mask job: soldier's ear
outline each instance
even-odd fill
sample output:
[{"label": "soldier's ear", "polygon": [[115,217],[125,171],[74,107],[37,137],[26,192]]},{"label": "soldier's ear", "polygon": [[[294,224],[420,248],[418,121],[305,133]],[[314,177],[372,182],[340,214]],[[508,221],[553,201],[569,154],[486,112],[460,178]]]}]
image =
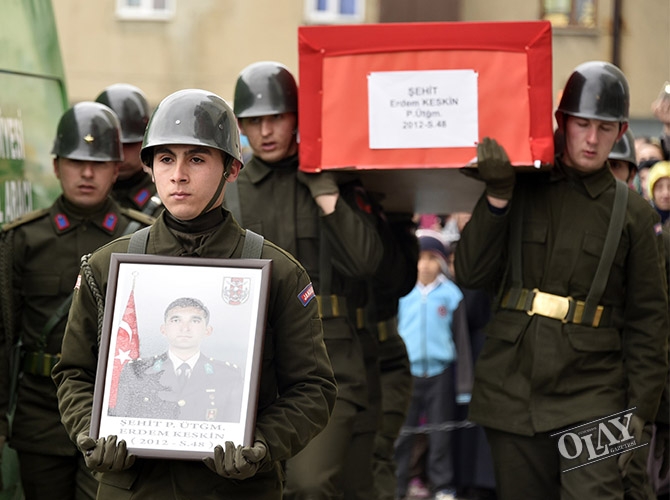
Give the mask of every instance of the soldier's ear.
[{"label": "soldier's ear", "polygon": [[622,137],[628,128],[628,122],[624,122],[620,124],[619,134],[616,139],[617,141],[622,138]]},{"label": "soldier's ear", "polygon": [[241,161],[234,159],[228,167],[226,172],[224,175],[227,182],[234,182],[237,178],[242,167]]},{"label": "soldier's ear", "polygon": [[58,157],[55,157],[53,160],[53,165],[54,171],[56,178],[60,179],[60,173]]}]

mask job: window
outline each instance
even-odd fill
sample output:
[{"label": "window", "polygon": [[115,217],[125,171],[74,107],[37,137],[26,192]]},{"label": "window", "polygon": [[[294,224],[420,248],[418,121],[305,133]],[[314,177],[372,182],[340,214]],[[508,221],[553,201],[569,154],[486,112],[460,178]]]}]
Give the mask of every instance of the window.
[{"label": "window", "polygon": [[560,27],[596,28],[596,4],[597,0],[542,0],[542,19],[550,21],[553,27],[562,28]]},{"label": "window", "polygon": [[174,16],[176,0],[116,0],[116,13],[118,18],[123,19],[150,20],[166,20],[170,19]]},{"label": "window", "polygon": [[316,24],[339,24],[362,23],[365,16],[365,0],[305,0],[305,18],[306,22]]}]

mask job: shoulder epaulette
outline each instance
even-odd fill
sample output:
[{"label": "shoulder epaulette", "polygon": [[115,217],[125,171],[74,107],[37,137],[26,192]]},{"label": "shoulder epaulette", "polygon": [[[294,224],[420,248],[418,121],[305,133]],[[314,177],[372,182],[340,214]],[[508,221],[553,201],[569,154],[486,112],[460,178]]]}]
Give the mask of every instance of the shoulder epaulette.
[{"label": "shoulder epaulette", "polygon": [[16,228],[29,222],[36,220],[45,216],[50,213],[50,208],[44,208],[42,209],[36,210],[25,214],[7,223],[2,226],[2,231],[5,232]]},{"label": "shoulder epaulette", "polygon": [[121,207],[121,213],[125,216],[144,225],[149,226],[153,224],[156,220],[156,218],[152,216],[131,208]]}]

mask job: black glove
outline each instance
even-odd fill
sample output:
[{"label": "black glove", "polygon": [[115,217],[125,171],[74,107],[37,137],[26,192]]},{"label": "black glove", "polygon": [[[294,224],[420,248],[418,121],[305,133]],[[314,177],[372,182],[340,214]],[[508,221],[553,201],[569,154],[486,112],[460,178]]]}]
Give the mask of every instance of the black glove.
[{"label": "black glove", "polygon": [[84,455],[84,459],[87,467],[93,471],[102,472],[119,472],[132,466],[135,461],[135,456],[128,453],[125,441],[123,440],[119,441],[117,446],[117,436],[112,435],[107,438],[102,437],[96,440],[91,437],[86,433],[82,433],[77,436],[77,445]]},{"label": "black glove", "polygon": [[507,200],[511,200],[515,183],[515,172],[504,149],[493,139],[486,137],[477,146],[478,167],[479,177],[486,185],[486,193],[492,197]]},{"label": "black glove", "polygon": [[321,195],[334,194],[339,194],[338,180],[337,176],[334,172],[326,171],[319,173],[307,173],[300,171],[297,174],[297,179],[308,188],[313,198]]},{"label": "black glove", "polygon": [[[645,422],[639,417],[633,414],[629,423],[628,433],[634,438],[637,445],[640,445],[642,441],[643,433]],[[618,458],[618,467],[622,477],[626,476],[628,471],[627,470],[629,464],[633,456],[633,453],[637,450],[632,450],[620,454]]]},{"label": "black glove", "polygon": [[225,444],[225,453],[221,446],[217,445],[214,450],[214,458],[208,457],[203,459],[206,466],[215,473],[225,478],[242,480],[254,476],[267,456],[267,447],[262,441],[256,441],[252,447],[235,446],[232,442],[228,441]]},{"label": "black glove", "polygon": [[655,459],[661,461],[661,467],[659,471],[658,478],[662,480],[666,477],[670,468],[670,430],[668,424],[664,424],[656,423],[656,430],[654,452]]}]

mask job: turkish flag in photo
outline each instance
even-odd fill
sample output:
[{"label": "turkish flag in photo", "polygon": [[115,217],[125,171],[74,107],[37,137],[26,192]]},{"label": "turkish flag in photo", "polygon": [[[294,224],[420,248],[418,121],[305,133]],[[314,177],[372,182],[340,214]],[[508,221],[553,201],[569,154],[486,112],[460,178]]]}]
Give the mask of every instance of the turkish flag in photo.
[{"label": "turkish flag in photo", "polygon": [[137,324],[137,320],[134,296],[134,290],[131,290],[128,300],[117,335],[109,402],[109,407],[114,408],[116,404],[119,380],[123,367],[128,361],[138,359],[140,350]]}]

